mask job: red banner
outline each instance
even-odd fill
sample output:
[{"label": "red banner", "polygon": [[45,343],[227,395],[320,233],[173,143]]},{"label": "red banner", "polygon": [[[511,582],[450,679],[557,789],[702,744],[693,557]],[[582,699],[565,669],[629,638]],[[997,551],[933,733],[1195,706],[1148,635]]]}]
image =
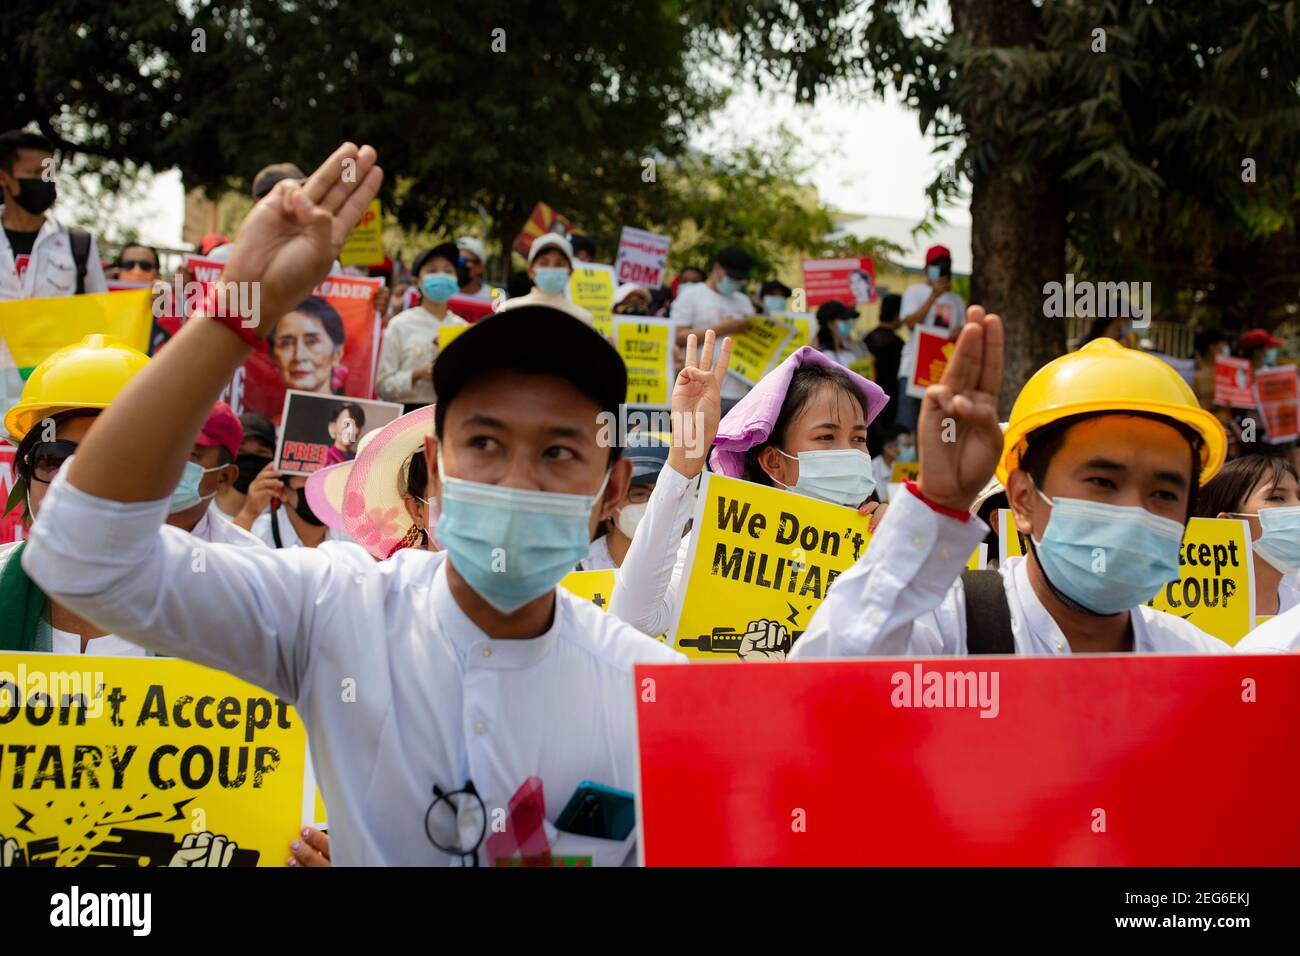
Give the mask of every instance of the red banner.
[{"label": "red banner", "polygon": [[[16,481],[17,477],[14,467],[16,459],[16,448],[6,442],[0,442],[0,511],[2,511]],[[10,512],[0,514],[0,545],[22,540],[26,535],[22,523],[22,505],[20,501]]]},{"label": "red banner", "polygon": [[363,398],[371,398],[381,325],[372,304],[383,279],[336,275],[328,277],[313,290],[313,295],[281,319],[263,347],[251,354],[220,396],[237,414],[256,412],[279,424],[286,389]]},{"label": "red banner", "polygon": [[1248,360],[1234,357],[1217,356],[1215,363],[1215,388],[1213,404],[1242,408],[1254,407],[1256,403],[1252,385],[1250,364]]},{"label": "red banner", "polygon": [[911,381],[908,386],[908,393],[914,397],[923,397],[926,388],[933,384],[938,384],[949,360],[955,349],[955,343],[951,341],[946,330],[935,332],[924,326],[917,326],[911,331],[911,335],[917,336],[917,358]]},{"label": "red banner", "polygon": [[648,865],[1097,866],[1294,866],[1300,863],[1300,830],[1290,813],[1266,810],[1292,806],[1300,787],[1295,728],[1300,724],[1300,656],[1114,656],[1052,658],[985,658],[637,666],[636,683],[641,782],[640,846]]},{"label": "red banner", "polygon": [[869,257],[857,258],[825,259],[806,259],[802,262],[807,309],[813,310],[822,303],[833,300],[837,300],[849,305],[860,305],[877,299],[873,260]]},{"label": "red banner", "polygon": [[1297,417],[1297,402],[1298,394],[1297,369],[1294,365],[1272,368],[1261,368],[1255,372],[1255,386],[1258,407],[1264,420],[1267,440],[1271,445],[1300,437]]}]

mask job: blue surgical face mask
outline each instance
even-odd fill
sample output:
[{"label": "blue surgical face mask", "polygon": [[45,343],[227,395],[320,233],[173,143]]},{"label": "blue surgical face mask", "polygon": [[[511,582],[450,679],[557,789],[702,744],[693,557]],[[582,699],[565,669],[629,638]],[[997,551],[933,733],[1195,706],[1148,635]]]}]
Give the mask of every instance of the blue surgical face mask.
[{"label": "blue surgical face mask", "polygon": [[768,315],[784,312],[787,302],[786,298],[778,295],[763,296],[763,305],[764,313]]},{"label": "blue surgical face mask", "polygon": [[916,461],[917,457],[917,450],[913,443],[908,445],[899,445],[898,450],[897,461],[904,463],[911,463]]},{"label": "blue surgical face mask", "polygon": [[595,504],[603,495],[609,472],[594,496],[515,489],[446,476],[439,451],[438,471],[442,484],[442,503],[435,536],[457,571],[478,595],[503,614],[510,614],[554,588],[590,551],[590,518]]},{"label": "blue surgical face mask", "polygon": [[[794,486],[787,486],[773,479],[779,485],[799,494],[830,503],[851,507],[856,507],[866,500],[875,487],[870,456],[858,449],[829,449],[813,451],[803,451],[798,454],[799,476]],[[796,457],[777,449],[780,454],[792,459]]]},{"label": "blue surgical face mask", "polygon": [[744,286],[743,280],[734,279],[729,276],[724,275],[718,282],[718,288],[721,294],[729,296],[741,291]]},{"label": "blue surgical face mask", "polygon": [[1142,508],[1058,497],[1052,500],[1037,492],[1053,508],[1041,541],[1034,541],[1038,562],[1052,586],[1086,610],[1099,615],[1112,615],[1127,611],[1152,599],[1161,586],[1180,577],[1179,560],[1184,530],[1182,523],[1155,515]]},{"label": "blue surgical face mask", "polygon": [[1253,542],[1254,552],[1258,554],[1274,568],[1285,573],[1290,573],[1300,569],[1300,506],[1263,508],[1255,515],[1242,515],[1257,517],[1261,527],[1261,537]]},{"label": "blue surgical face mask", "polygon": [[562,293],[568,284],[570,270],[564,267],[540,267],[535,270],[534,283],[543,293],[554,294]]},{"label": "blue surgical face mask", "polygon": [[1264,365],[1269,366],[1273,366],[1277,365],[1279,356],[1279,351],[1278,347],[1270,347],[1265,352],[1263,360]]},{"label": "blue surgical face mask", "polygon": [[848,320],[841,320],[837,322],[837,332],[841,338],[845,338],[850,337],[853,330],[853,323]]},{"label": "blue surgical face mask", "polygon": [[455,276],[447,273],[432,273],[424,276],[421,281],[421,290],[425,298],[435,302],[445,302],[458,292],[459,286]]},{"label": "blue surgical face mask", "polygon": [[204,496],[200,494],[199,488],[205,474],[212,471],[217,471],[228,466],[221,465],[206,469],[192,461],[187,461],[179,483],[172,493],[169,514],[177,514],[213,497],[215,493]]},{"label": "blue surgical face mask", "polygon": [[937,281],[941,276],[941,268],[938,264],[928,266],[926,271],[928,280],[932,282]]}]

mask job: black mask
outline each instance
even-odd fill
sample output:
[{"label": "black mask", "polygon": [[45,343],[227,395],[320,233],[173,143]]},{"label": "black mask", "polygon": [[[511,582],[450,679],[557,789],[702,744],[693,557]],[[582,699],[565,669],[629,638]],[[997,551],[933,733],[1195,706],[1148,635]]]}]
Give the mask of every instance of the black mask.
[{"label": "black mask", "polygon": [[14,197],[15,202],[30,214],[40,215],[53,205],[57,197],[56,184],[39,178],[23,179],[17,179],[20,188]]},{"label": "black mask", "polygon": [[314,512],[311,508],[304,488],[297,489],[298,495],[298,500],[295,509],[296,514],[305,522],[315,527],[325,524]]},{"label": "black mask", "polygon": [[241,453],[236,458],[235,463],[239,471],[238,478],[232,483],[235,490],[242,494],[247,494],[250,486],[262,469],[272,461],[270,457],[247,453]]}]

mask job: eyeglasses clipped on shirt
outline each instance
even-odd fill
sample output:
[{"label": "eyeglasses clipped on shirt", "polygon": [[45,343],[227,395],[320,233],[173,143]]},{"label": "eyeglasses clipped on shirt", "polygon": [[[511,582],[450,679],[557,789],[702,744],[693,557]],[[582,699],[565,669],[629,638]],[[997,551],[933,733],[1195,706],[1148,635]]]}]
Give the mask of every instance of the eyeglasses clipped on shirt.
[{"label": "eyeglasses clipped on shirt", "polygon": [[[451,856],[460,857],[463,866],[479,866],[478,851],[486,838],[487,817],[485,804],[477,792],[472,780],[468,780],[463,788],[448,792],[435,783],[432,788],[434,799],[425,814],[425,829],[427,838],[434,847]],[[475,807],[477,811],[478,832],[472,846],[466,847],[461,837],[460,821],[463,814],[473,811]],[[436,829],[441,834],[449,832],[455,834],[455,841],[448,840],[444,841],[434,835]],[[453,800],[460,795],[461,801]]]}]

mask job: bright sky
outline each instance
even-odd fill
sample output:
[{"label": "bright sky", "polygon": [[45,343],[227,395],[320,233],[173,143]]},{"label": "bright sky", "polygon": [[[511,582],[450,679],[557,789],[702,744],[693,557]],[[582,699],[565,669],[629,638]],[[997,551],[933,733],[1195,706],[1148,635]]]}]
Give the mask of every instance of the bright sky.
[{"label": "bright sky", "polygon": [[[747,137],[766,139],[775,126],[786,125],[808,149],[802,164],[811,166],[809,178],[827,204],[842,212],[922,218],[926,209],[924,190],[942,164],[932,153],[933,140],[920,134],[915,113],[892,100],[860,99],[842,94],[822,98],[815,107],[796,106],[790,96],[761,92],[752,85],[738,88],[727,106],[695,141],[703,149],[720,138],[729,141]],[[144,241],[170,247],[180,246],[184,205],[180,174],[174,169],[153,178],[141,205],[116,219],[120,222],[135,220]],[[958,207],[945,210],[946,219],[957,225],[970,224],[968,201]]]}]

